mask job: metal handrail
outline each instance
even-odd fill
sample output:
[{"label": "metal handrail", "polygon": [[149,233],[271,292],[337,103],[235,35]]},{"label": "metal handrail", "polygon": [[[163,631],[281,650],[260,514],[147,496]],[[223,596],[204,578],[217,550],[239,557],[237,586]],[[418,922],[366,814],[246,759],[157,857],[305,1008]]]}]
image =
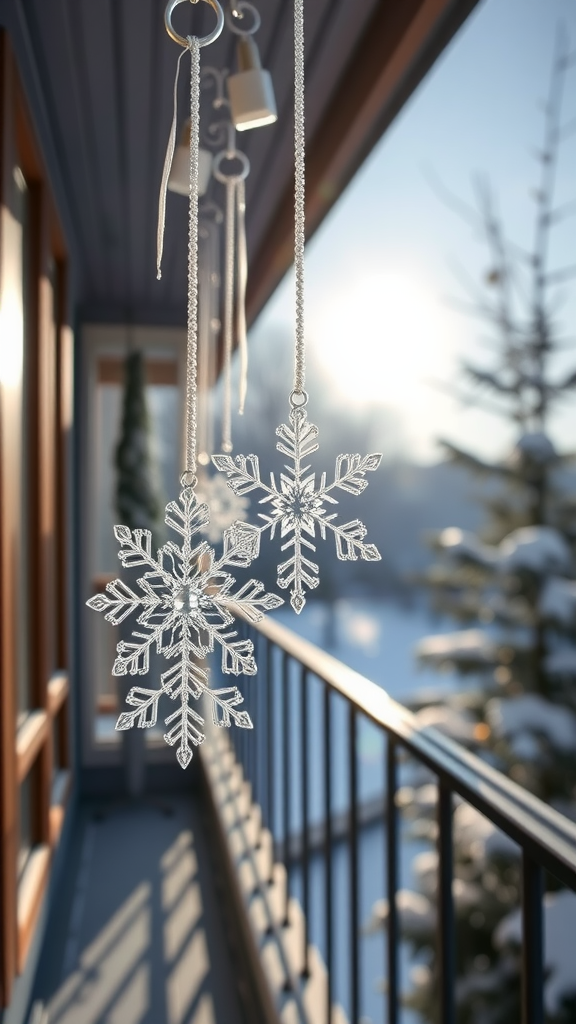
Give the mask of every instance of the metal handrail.
[{"label": "metal handrail", "polygon": [[[309,710],[310,682],[315,678],[323,688],[323,727],[313,743],[323,745],[324,836],[325,928],[327,979],[327,1024],[334,1022],[332,1004],[334,963],[333,920],[334,883],[332,861],[334,834],[332,795],[331,707],[335,699],[343,699],[347,707],[348,790],[350,795],[348,835],[349,857],[350,1017],[352,1024],[359,1024],[361,1011],[361,979],[359,875],[359,834],[362,818],[359,802],[358,721],[365,718],[387,736],[387,749],[383,763],[385,786],[382,810],[386,856],[385,882],[388,900],[386,1024],[398,1024],[400,1009],[399,966],[400,920],[397,906],[400,834],[397,799],[400,752],[407,752],[438,778],[437,830],[438,870],[438,907],[437,966],[439,1016],[444,1024],[456,1024],[456,946],[454,898],[453,799],[456,795],[476,809],[520,846],[522,858],[522,1024],[544,1024],[544,990],[543,911],[544,871],[549,870],[560,882],[576,892],[576,825],[472,753],[431,727],[420,727],[416,717],[375,684],[271,618],[255,625],[246,621],[246,633],[259,643],[260,685],[247,696],[248,708],[255,721],[256,735],[235,733],[234,746],[273,836],[276,824],[282,837],[281,854],[290,878],[292,847],[290,840],[290,809],[293,805],[294,753],[299,758],[301,775],[298,795],[302,821],[298,865],[302,880],[302,902],[306,921],[310,910],[311,825],[309,820],[310,750]],[[299,688],[300,716],[296,748],[289,724],[295,683]],[[308,958],[308,928],[304,929],[302,984],[306,982]],[[289,892],[287,888],[285,918],[288,924]],[[297,667],[296,679],[290,665]]]},{"label": "metal handrail", "polygon": [[451,788],[490,819],[519,845],[529,848],[531,855],[570,887],[576,888],[576,824],[571,821],[478,757],[434,728],[420,726],[414,714],[394,700],[381,687],[272,619],[265,619],[255,627],[258,632],[352,704],[363,715],[395,737],[406,748],[435,773],[450,780]]}]

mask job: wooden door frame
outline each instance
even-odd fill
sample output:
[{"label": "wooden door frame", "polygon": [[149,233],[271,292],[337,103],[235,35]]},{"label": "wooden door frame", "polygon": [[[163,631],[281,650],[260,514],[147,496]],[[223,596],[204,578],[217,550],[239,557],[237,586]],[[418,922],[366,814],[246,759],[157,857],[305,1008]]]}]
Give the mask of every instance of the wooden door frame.
[{"label": "wooden door frame", "polygon": [[[28,389],[29,403],[23,404],[23,384],[11,391],[0,379],[0,505],[3,509],[0,544],[0,1006],[9,1005],[15,976],[23,971],[48,883],[52,854],[62,828],[66,795],[70,787],[67,654],[68,638],[66,579],[67,487],[66,432],[71,428],[72,349],[71,332],[66,320],[66,248],[8,36],[0,30],[0,301],[5,300],[4,287],[9,272],[21,319],[15,344],[23,343],[19,372]],[[30,654],[30,706],[21,723],[16,722],[17,690],[18,571],[15,539],[27,548],[28,586],[26,616]],[[33,846],[20,879],[17,875],[20,785],[34,773],[37,792],[32,814]],[[26,181],[30,216],[25,230],[10,211],[16,167]],[[22,272],[23,230],[27,231],[29,287],[25,295]],[[56,785],[53,739],[55,721],[59,721],[58,764],[62,769]],[[20,451],[10,451],[12,437],[21,438],[23,415],[27,420]],[[24,477],[27,513],[18,519]]]}]

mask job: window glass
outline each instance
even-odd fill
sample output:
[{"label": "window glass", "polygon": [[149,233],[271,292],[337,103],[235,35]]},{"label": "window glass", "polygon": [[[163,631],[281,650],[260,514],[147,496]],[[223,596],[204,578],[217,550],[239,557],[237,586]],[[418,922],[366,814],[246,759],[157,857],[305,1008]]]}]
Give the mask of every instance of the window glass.
[{"label": "window glass", "polygon": [[[106,356],[97,362],[95,407],[96,411],[94,440],[96,476],[94,517],[96,574],[93,583],[94,590],[103,590],[108,582],[119,575],[118,546],[112,529],[119,520],[115,505],[116,474],[115,457],[121,429],[123,390],[123,358]],[[179,396],[176,362],[146,355],[146,393],[150,423],[150,446],[161,505],[178,492],[180,445]],[[92,616],[90,620],[93,642],[95,682],[95,711],[93,723],[93,737],[97,743],[114,744],[121,740],[115,729],[119,705],[124,702],[125,690],[135,683],[133,679],[117,679],[111,675],[121,626],[116,628],[99,616]],[[155,654],[151,655],[151,672],[156,671]],[[147,741],[155,742],[154,729]]]},{"label": "window glass", "polygon": [[20,448],[19,471],[19,520],[20,528],[17,544],[18,571],[17,576],[18,593],[17,642],[17,725],[21,722],[32,705],[30,669],[30,642],[28,625],[30,621],[30,527],[30,488],[27,470],[29,463],[27,456],[31,440],[30,433],[30,377],[28,364],[30,355],[30,305],[31,301],[30,246],[30,196],[23,174],[19,168],[14,169],[14,211],[21,227],[21,252],[20,256],[23,347],[23,361],[21,383]]},{"label": "window glass", "polygon": [[53,741],[53,773],[55,776],[62,766],[60,753],[61,737],[61,730],[60,713],[54,717],[52,725]]},{"label": "window glass", "polygon": [[34,842],[33,817],[34,810],[33,806],[34,770],[33,768],[20,785],[19,792],[19,836],[18,859],[18,878],[20,879],[26,866]]}]

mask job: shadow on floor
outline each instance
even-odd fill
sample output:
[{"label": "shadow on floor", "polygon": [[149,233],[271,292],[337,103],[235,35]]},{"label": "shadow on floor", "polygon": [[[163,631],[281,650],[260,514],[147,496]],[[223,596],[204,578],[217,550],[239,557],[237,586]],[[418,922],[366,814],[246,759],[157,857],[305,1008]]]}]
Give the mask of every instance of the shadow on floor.
[{"label": "shadow on floor", "polygon": [[136,804],[93,804],[80,807],[66,874],[49,922],[39,975],[36,1008],[43,1007],[42,1024],[244,1024],[238,996],[238,982],[230,955],[199,805],[192,794]]}]

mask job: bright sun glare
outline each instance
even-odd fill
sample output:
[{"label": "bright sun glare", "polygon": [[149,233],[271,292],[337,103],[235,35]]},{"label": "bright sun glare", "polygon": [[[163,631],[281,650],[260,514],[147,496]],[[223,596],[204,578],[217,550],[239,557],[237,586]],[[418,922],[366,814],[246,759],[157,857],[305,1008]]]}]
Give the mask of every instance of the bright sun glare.
[{"label": "bright sun glare", "polygon": [[415,397],[415,391],[427,379],[445,376],[449,346],[446,314],[432,292],[414,278],[393,272],[382,272],[364,277],[347,287],[338,288],[321,299],[311,316],[310,340],[323,368],[342,394],[355,403],[378,401],[388,405],[406,407]]}]

